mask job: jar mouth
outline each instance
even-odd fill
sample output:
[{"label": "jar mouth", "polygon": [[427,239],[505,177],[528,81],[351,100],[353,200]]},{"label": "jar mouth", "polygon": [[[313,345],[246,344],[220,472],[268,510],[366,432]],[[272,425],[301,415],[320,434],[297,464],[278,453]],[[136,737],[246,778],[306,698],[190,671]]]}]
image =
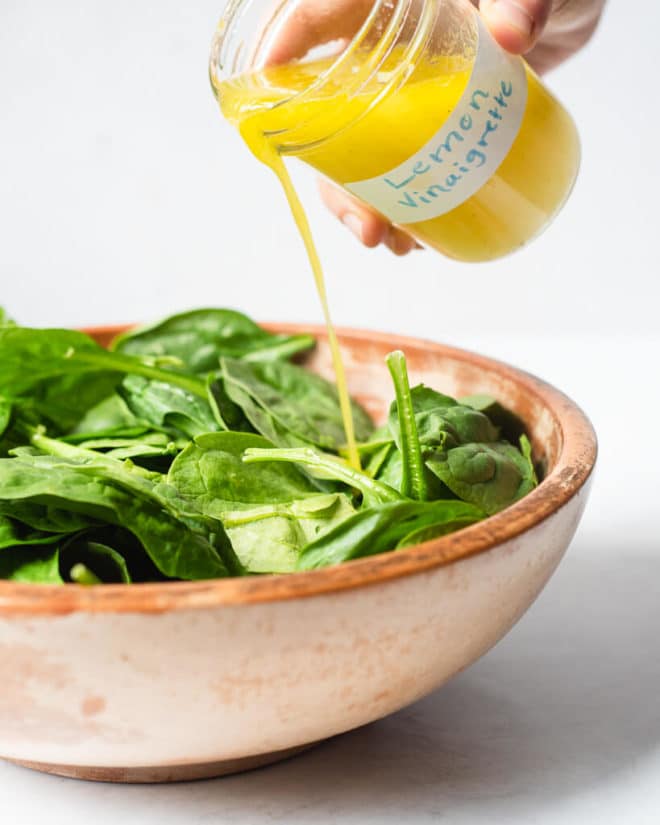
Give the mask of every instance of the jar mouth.
[{"label": "jar mouth", "polygon": [[[439,0],[376,0],[353,35],[344,39],[343,48],[337,50],[337,41],[322,42],[291,61],[303,66],[307,62],[326,58],[327,65],[310,79],[310,83],[262,107],[271,110],[321,94],[340,75],[343,93],[351,97],[357,95],[373,81],[397,44],[405,43],[401,56],[378,95],[371,97],[369,108],[396,85],[404,81],[414,68],[414,55],[424,44],[429,26],[420,25],[420,21],[431,19]],[[209,71],[214,94],[221,103],[223,84],[246,74],[256,74],[268,67],[272,45],[291,11],[291,0],[280,0],[270,4],[268,11],[255,14],[257,4],[251,0],[229,0],[212,42]],[[302,126],[309,127],[309,121],[263,133],[268,138],[277,139],[281,153],[299,153],[327,139],[330,135],[321,135],[318,140],[309,141],[309,129],[304,142],[297,141],[294,134]],[[407,32],[408,40],[403,41],[402,32]],[[351,72],[346,72],[352,60]]]},{"label": "jar mouth", "polygon": [[[211,83],[215,95],[220,100],[222,83],[242,74],[259,72],[268,67],[272,45],[286,20],[287,10],[293,5],[285,0],[277,0],[269,15],[261,14],[257,21],[251,12],[258,4],[250,0],[229,0],[212,41],[209,69]],[[340,51],[335,47],[334,56],[331,51],[333,47],[332,41],[312,50],[314,59],[329,58],[327,67],[306,86],[272,103],[271,108],[281,107],[296,99],[313,94],[326,85],[331,77],[335,76],[355,49],[364,41],[385,8],[394,10],[403,4],[395,0],[376,0],[362,23],[350,41]],[[241,31],[248,27],[248,34],[254,42],[250,43],[241,36]],[[302,55],[303,59],[296,58],[296,62],[304,63],[307,55]]]},{"label": "jar mouth", "polygon": [[[261,3],[257,0],[228,0],[219,22],[212,42],[211,55],[212,73],[217,75],[219,80],[226,80],[237,74],[263,69],[267,65],[273,42],[291,10],[298,6],[289,0],[265,0]],[[363,34],[369,29],[384,7],[388,6],[392,8],[398,4],[398,0],[375,0],[361,25],[355,32],[354,39],[361,39]],[[267,4],[271,6],[270,10],[259,9]],[[253,42],[249,43],[247,37],[252,38]],[[237,42],[233,42],[237,37],[241,39]]]}]

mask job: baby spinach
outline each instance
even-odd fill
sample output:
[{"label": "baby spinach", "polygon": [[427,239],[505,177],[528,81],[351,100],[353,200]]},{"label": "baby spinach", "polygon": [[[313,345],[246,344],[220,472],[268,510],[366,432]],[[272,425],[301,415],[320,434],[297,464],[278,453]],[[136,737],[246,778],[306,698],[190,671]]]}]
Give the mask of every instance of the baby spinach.
[{"label": "baby spinach", "polygon": [[87,527],[95,523],[95,519],[78,512],[56,506],[49,502],[17,500],[13,499],[8,500],[1,497],[2,491],[0,487],[0,515],[12,519],[33,530],[65,535]]},{"label": "baby spinach", "polygon": [[224,432],[207,434],[198,437],[185,448],[173,462],[168,475],[168,481],[181,497],[192,504],[199,512],[218,519],[225,511],[251,507],[255,505],[285,503],[315,495],[319,492],[311,481],[294,466],[277,464],[273,459],[259,466],[245,463],[242,456],[255,448],[270,454],[271,443],[259,435],[246,433]]},{"label": "baby spinach", "polygon": [[477,522],[484,517],[483,511],[473,505],[460,501],[419,502],[408,500],[383,504],[361,510],[319,538],[308,544],[302,551],[297,566],[299,570],[309,570],[392,550],[408,536],[425,528],[441,528],[446,532]]},{"label": "baby spinach", "polygon": [[[132,374],[173,384],[206,399],[206,384],[196,377],[181,372],[159,368],[144,360],[106,351],[83,333],[71,330],[45,329],[34,329],[7,326],[0,328],[0,395],[10,399],[20,397],[38,387],[42,381],[84,376],[88,382],[90,375],[99,374],[118,382],[118,376]],[[48,387],[50,394],[57,392],[58,384]],[[83,413],[86,409],[79,409],[79,416]],[[78,387],[83,388],[85,383],[79,383]]]},{"label": "baby spinach", "polygon": [[[364,471],[373,478],[379,478],[387,483],[387,479],[381,477],[381,474],[387,466],[390,459],[397,452],[396,447],[393,441],[385,441],[376,449],[370,455]],[[398,482],[390,485],[396,489],[401,490],[401,485],[399,480]]]},{"label": "baby spinach", "polygon": [[151,428],[148,422],[139,420],[129,408],[124,399],[118,393],[114,392],[92,407],[80,417],[64,439],[73,442],[94,438],[120,436],[133,437],[148,432]]},{"label": "baby spinach", "polygon": [[132,330],[117,337],[110,348],[116,351],[135,356],[168,356],[177,358],[185,369],[196,374],[217,370],[221,357],[226,356],[253,361],[287,359],[314,346],[314,337],[306,334],[292,336],[271,334],[241,313],[226,309],[198,309],[169,317],[152,325]]},{"label": "baby spinach", "polygon": [[57,545],[41,545],[23,546],[17,545],[0,551],[0,578],[25,583],[48,584],[62,584],[63,580],[59,572],[59,549]]},{"label": "baby spinach", "polygon": [[[344,443],[345,437],[340,407],[336,388],[326,380],[294,364],[277,361],[256,364],[223,357],[222,368],[225,390],[230,399],[241,408],[254,428],[278,446],[285,447],[310,445],[337,451]],[[365,441],[374,427],[365,411],[357,404],[353,402],[353,414],[356,437]]]},{"label": "baby spinach", "polygon": [[20,522],[13,520],[6,516],[0,516],[0,551],[8,547],[31,546],[56,543],[60,540],[60,536],[56,534],[46,532],[31,528]]},{"label": "baby spinach", "polygon": [[492,423],[498,430],[500,439],[505,439],[512,443],[517,443],[525,431],[525,424],[516,414],[490,395],[482,394],[476,394],[463,397],[459,400],[462,405],[471,407],[487,416]]},{"label": "baby spinach", "polygon": [[9,426],[12,415],[12,406],[10,402],[0,396],[0,438],[2,437]]},{"label": "baby spinach", "polygon": [[182,434],[190,438],[219,428],[207,399],[198,396],[181,387],[161,381],[149,380],[139,375],[127,375],[119,388],[119,393],[130,410],[138,420],[147,422],[153,426],[177,436]]},{"label": "baby spinach", "polygon": [[210,373],[207,378],[207,389],[209,405],[218,427],[213,429],[244,432],[255,432],[254,428],[248,420],[240,406],[232,401],[225,390],[222,375],[218,373]]},{"label": "baby spinach", "polygon": [[30,528],[20,522],[0,515],[0,578],[23,582],[30,582],[59,584],[63,582],[59,572],[59,546],[63,538],[61,534],[51,534]]},{"label": "baby spinach", "polygon": [[290,502],[225,512],[221,516],[222,523],[242,564],[250,573],[287,573],[295,570],[302,548],[313,540],[322,536],[355,512],[347,496],[340,494],[318,494],[311,497]]},{"label": "baby spinach", "polygon": [[445,452],[437,452],[427,459],[427,466],[461,499],[477,505],[490,515],[499,511],[513,503],[531,491],[537,483],[530,457],[509,443],[499,442],[495,443],[473,443],[461,445]]},{"label": "baby spinach", "polygon": [[362,407],[352,402],[362,472],[347,462],[345,438],[336,387],[288,359],[313,345],[311,335],[273,335],[235,311],[207,309],[187,312],[118,337],[108,352],[83,333],[63,329],[37,330],[18,327],[0,312],[0,576],[15,581],[89,585],[295,572],[330,565],[435,539],[501,510],[531,490],[537,483],[529,442],[520,429],[510,442],[513,416],[490,397],[453,398],[423,385],[410,387],[404,353],[392,353],[387,360],[396,395],[385,424],[376,429]]},{"label": "baby spinach", "polygon": [[158,569],[166,576],[184,579],[210,578],[227,576],[228,571],[222,556],[228,541],[220,525],[215,526],[212,533],[201,521],[179,519],[161,505],[155,497],[137,496],[114,485],[110,480],[90,471],[90,467],[69,465],[47,456],[38,461],[28,462],[24,458],[0,459],[0,512],[5,512],[4,504],[45,504],[79,515],[87,516],[94,521],[125,527],[138,538]]},{"label": "baby spinach", "polygon": [[[410,404],[417,429],[420,443],[423,448],[438,447],[442,449],[464,443],[497,441],[499,433],[485,414],[469,406],[464,405],[423,385],[419,385],[410,391]],[[390,430],[398,445],[401,438],[398,405],[398,401],[394,401],[390,411],[389,422]]]}]

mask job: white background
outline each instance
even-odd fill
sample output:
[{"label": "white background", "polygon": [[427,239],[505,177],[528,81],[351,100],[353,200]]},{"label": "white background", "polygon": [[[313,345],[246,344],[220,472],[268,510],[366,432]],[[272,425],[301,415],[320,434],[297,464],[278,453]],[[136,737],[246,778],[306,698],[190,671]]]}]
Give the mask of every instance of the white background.
[{"label": "white background", "polygon": [[[445,340],[507,359],[555,383],[579,401],[591,416],[601,439],[600,465],[590,506],[569,555],[539,601],[513,632],[476,666],[422,703],[289,763],[242,777],[169,788],[114,788],[44,777],[9,766],[0,766],[0,817],[4,823],[128,823],[390,821],[575,825],[584,823],[650,825],[660,821],[660,537],[657,520],[660,473],[658,469],[660,212],[656,193],[660,186],[657,34],[660,10],[654,0],[611,1],[601,29],[589,48],[549,78],[549,83],[576,116],[585,153],[579,183],[564,213],[540,240],[510,259],[489,265],[458,265],[426,251],[398,260],[385,251],[366,251],[317,203],[312,175],[296,171],[326,266],[335,321]],[[253,159],[218,114],[206,76],[207,47],[223,0],[115,0],[111,3],[65,0],[0,0],[0,302],[23,323],[65,325],[145,319],[196,305],[232,305],[260,318],[318,321],[320,313],[301,247],[277,184]]]},{"label": "white background", "polygon": [[[66,0],[0,0],[0,300],[24,323],[74,324],[154,317],[189,306],[217,304],[241,308],[258,318],[317,320],[320,314],[304,255],[280,191],[269,171],[256,163],[233,130],[220,118],[207,78],[208,46],[224,0],[115,0],[103,3]],[[365,251],[316,201],[312,174],[298,175],[326,267],[333,310],[337,323],[417,333],[470,344],[474,333],[527,332],[555,336],[568,332],[636,333],[656,330],[659,262],[657,190],[660,185],[657,32],[660,10],[654,0],[612,1],[600,33],[587,50],[549,78],[549,83],[576,117],[582,136],[584,153],[581,179],[566,209],[546,234],[528,249],[499,263],[479,266],[452,263],[429,251],[399,261],[386,251]]]}]

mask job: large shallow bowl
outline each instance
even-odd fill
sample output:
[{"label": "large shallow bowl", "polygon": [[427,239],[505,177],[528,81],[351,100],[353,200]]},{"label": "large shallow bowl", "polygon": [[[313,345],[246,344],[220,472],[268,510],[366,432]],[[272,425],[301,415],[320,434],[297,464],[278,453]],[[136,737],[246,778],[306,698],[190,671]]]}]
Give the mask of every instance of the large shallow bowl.
[{"label": "large shallow bowl", "polygon": [[[276,760],[307,745],[378,719],[424,696],[480,657],[509,630],[535,599],[562,558],[583,512],[596,455],[596,440],[591,425],[579,408],[558,390],[519,370],[474,354],[433,343],[372,332],[347,330],[339,333],[351,390],[381,421],[393,392],[383,357],[395,347],[406,351],[411,382],[423,382],[454,395],[482,392],[494,395],[526,422],[537,459],[547,468],[544,480],[536,490],[515,505],[477,525],[409,549],[308,573],[189,583],[53,587],[0,582],[0,756],[43,770],[77,777],[123,781],[162,781],[220,775]],[[314,329],[320,343],[308,359],[309,366],[329,377],[331,368],[324,330]],[[104,345],[118,329],[90,331]],[[302,327],[278,325],[277,330],[297,333]]]}]

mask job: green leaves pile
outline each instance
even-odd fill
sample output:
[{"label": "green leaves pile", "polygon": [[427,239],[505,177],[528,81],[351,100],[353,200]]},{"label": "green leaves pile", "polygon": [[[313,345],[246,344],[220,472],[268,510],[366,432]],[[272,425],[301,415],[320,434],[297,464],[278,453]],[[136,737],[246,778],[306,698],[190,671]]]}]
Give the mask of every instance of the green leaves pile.
[{"label": "green leaves pile", "polygon": [[376,431],[365,411],[352,405],[363,470],[356,470],[345,461],[343,428],[336,388],[289,359],[315,345],[311,335],[272,335],[238,312],[211,308],[184,313],[116,338],[108,351],[76,330],[19,328],[0,311],[0,578],[29,582],[90,584],[178,579],[188,580],[312,569],[416,544],[477,522],[522,497],[537,484],[527,439],[521,435],[519,447],[503,440],[498,424],[508,416],[492,399],[476,396],[461,403],[422,385],[410,389],[403,354],[393,352],[387,359],[396,392],[387,424]]}]

